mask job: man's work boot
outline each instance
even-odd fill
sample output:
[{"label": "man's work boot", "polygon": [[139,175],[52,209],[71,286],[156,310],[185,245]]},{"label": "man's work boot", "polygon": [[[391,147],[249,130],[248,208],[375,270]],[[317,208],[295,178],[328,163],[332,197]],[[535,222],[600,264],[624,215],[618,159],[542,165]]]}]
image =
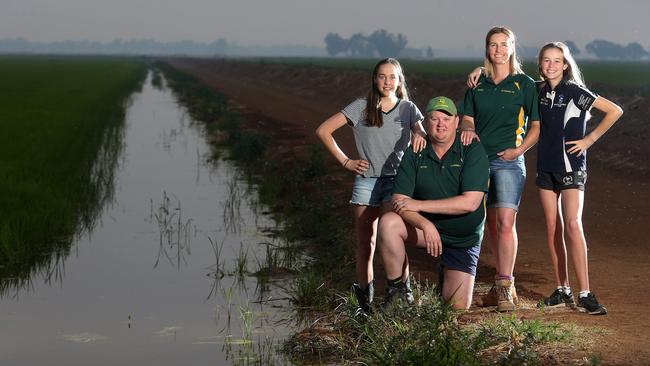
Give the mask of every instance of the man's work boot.
[{"label": "man's work boot", "polygon": [[359,309],[365,313],[369,313],[371,311],[370,307],[372,303],[374,296],[374,280],[369,283],[365,289],[362,289],[358,283],[354,283],[352,286],[355,296],[359,305]]},{"label": "man's work boot", "polygon": [[387,280],[386,295],[384,302],[382,306],[385,309],[390,307],[394,304],[412,305],[414,302],[414,298],[410,284],[410,280],[403,282],[400,278],[393,280]]}]

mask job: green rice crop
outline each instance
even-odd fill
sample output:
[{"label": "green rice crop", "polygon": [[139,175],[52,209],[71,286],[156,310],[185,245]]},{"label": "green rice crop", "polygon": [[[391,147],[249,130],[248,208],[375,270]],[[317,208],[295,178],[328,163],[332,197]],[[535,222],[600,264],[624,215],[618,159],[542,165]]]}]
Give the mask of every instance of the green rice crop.
[{"label": "green rice crop", "polygon": [[146,74],[146,65],[142,60],[113,58],[67,57],[15,57],[0,57],[0,128],[3,132],[0,136],[0,228],[0,279],[12,279],[0,281],[0,294],[6,289],[28,280],[30,272],[40,271],[47,275],[53,272],[51,259],[67,255],[73,236],[93,227],[104,203],[112,197],[113,173],[122,144],[125,107],[129,97],[141,84]]}]

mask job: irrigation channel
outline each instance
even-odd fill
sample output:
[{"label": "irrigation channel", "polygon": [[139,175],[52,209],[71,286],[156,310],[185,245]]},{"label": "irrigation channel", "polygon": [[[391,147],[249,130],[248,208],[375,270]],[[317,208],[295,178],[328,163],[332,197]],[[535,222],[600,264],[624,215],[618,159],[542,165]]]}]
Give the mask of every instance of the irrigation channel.
[{"label": "irrigation channel", "polygon": [[243,364],[273,361],[286,362],[274,348],[289,332],[290,316],[281,279],[261,284],[259,278],[250,275],[265,259],[268,246],[283,245],[263,232],[277,224],[257,210],[254,192],[227,161],[214,159],[201,126],[191,121],[168,88],[153,86],[151,73],[141,91],[134,94],[127,110],[122,152],[117,168],[113,200],[106,206],[96,227],[75,240],[66,259],[57,260],[45,276],[35,276],[19,287],[7,288],[0,298],[0,365],[14,365],[219,364]]}]

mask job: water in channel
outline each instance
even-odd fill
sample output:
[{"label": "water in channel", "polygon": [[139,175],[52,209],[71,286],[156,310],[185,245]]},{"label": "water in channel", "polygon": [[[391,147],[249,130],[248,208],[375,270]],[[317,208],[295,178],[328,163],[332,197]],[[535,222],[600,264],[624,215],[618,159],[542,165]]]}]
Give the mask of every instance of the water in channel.
[{"label": "water in channel", "polygon": [[278,360],[272,346],[288,334],[286,295],[275,282],[268,286],[245,272],[253,272],[265,261],[266,245],[282,245],[262,234],[263,229],[275,226],[269,218],[257,212],[253,193],[227,161],[213,161],[200,125],[193,123],[168,89],[153,87],[150,76],[127,109],[123,151],[117,167],[114,198],[104,209],[96,228],[75,241],[68,256],[57,263],[46,276],[36,276],[20,287],[10,289],[0,297],[0,365],[86,365],[147,364],[166,365],[189,364],[250,364],[262,357]]}]

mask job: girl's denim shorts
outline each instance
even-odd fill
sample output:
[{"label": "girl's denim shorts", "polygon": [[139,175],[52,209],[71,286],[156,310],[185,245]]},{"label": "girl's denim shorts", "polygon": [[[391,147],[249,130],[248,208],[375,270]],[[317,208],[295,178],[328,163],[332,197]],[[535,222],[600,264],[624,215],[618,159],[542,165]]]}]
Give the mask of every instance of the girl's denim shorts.
[{"label": "girl's denim shorts", "polygon": [[354,183],[352,195],[350,203],[354,205],[361,205],[375,207],[379,207],[382,203],[391,201],[391,199],[394,181],[395,176],[371,177],[356,176]]}]

